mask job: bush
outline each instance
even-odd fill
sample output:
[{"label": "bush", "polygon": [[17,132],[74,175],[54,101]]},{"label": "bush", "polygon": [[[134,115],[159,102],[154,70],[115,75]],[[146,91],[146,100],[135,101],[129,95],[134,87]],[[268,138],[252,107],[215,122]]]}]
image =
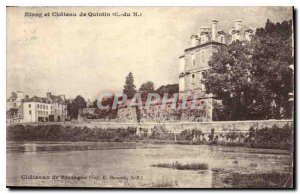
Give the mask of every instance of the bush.
[{"label": "bush", "polygon": [[208,165],[204,163],[197,163],[187,164],[183,164],[177,161],[176,162],[171,164],[165,163],[163,163],[151,165],[152,167],[167,168],[171,168],[179,170],[206,170],[208,169]]},{"label": "bush", "polygon": [[282,127],[278,127],[277,125],[273,125],[271,128],[267,127],[266,127],[259,129],[254,130],[253,128],[250,128],[248,137],[245,138],[246,145],[253,147],[261,148],[265,148],[282,149],[291,150],[293,146],[293,125],[289,125],[287,124]]},{"label": "bush", "polygon": [[7,126],[7,140],[20,141],[134,141],[136,138],[136,128],[122,128],[106,129],[96,128],[92,129],[85,127],[84,128],[78,127],[67,127],[60,125],[39,125],[35,126],[29,125],[17,125],[13,126]]}]

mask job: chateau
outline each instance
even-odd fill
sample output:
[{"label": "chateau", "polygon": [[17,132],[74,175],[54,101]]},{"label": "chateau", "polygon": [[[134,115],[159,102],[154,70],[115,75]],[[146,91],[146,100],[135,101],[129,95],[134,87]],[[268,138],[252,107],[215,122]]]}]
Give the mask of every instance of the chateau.
[{"label": "chateau", "polygon": [[208,62],[213,53],[220,47],[225,46],[237,40],[243,41],[245,40],[250,41],[253,34],[253,30],[243,25],[241,20],[236,20],[234,23],[234,27],[230,28],[227,33],[222,30],[218,30],[218,21],[214,20],[211,23],[211,27],[201,27],[198,34],[191,36],[191,42],[190,47],[184,50],[184,55],[179,57],[179,92],[189,92],[187,91],[195,92],[205,97],[205,88],[201,81],[204,73],[209,69]]},{"label": "chateau", "polygon": [[[166,109],[160,109],[160,104],[154,105],[148,109],[143,109],[139,111],[140,118],[137,118],[137,109],[133,107],[120,106],[118,112],[118,119],[125,122],[129,121],[152,122],[184,121],[195,122],[208,122],[212,121],[213,111],[213,104],[220,102],[213,98],[212,94],[206,94],[205,87],[202,82],[203,75],[206,73],[209,68],[208,63],[213,53],[217,51],[217,49],[221,48],[230,44],[234,41],[250,41],[254,31],[246,26],[244,26],[241,20],[237,20],[232,24],[235,25],[226,32],[218,28],[218,21],[212,19],[210,27],[201,27],[198,33],[191,36],[190,41],[190,47],[186,48],[183,55],[179,57],[179,95],[189,93],[195,94],[198,96],[197,103],[202,107],[199,109],[175,110],[170,108],[168,105]],[[180,106],[180,100],[179,98],[176,105]],[[192,99],[188,99],[188,104],[191,104]]]}]

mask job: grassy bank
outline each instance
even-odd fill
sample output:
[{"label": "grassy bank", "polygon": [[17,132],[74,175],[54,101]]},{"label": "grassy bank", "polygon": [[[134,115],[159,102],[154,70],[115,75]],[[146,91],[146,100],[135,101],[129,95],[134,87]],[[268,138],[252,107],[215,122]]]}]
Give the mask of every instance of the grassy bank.
[{"label": "grassy bank", "polygon": [[125,141],[133,141],[137,140],[136,132],[136,128],[122,128],[104,129],[100,129],[96,128],[92,129],[86,127],[80,128],[82,127],[74,127],[58,125],[39,125],[35,126],[27,125],[16,125],[7,127],[7,140],[22,141],[83,141],[112,141],[116,142]]},{"label": "grassy bank", "polygon": [[[51,125],[16,125],[7,127],[7,140],[18,141],[95,141],[118,142],[133,142],[137,141],[149,143],[167,143],[190,144],[207,144],[231,146],[242,146],[258,148],[283,149],[288,150],[292,150],[293,140],[293,126],[287,125],[280,127],[274,126],[269,128],[267,127],[260,129],[256,129],[250,128],[247,133],[241,133],[236,130],[231,130],[225,129],[226,133],[220,133],[216,134],[213,128],[209,134],[205,134],[199,129],[190,129],[182,131],[180,134],[175,134],[161,127],[155,127],[148,132],[140,132],[140,130],[135,127],[119,128],[108,128],[108,129],[71,126],[67,126],[56,124]],[[139,131],[137,136],[138,129]]]},{"label": "grassy bank", "polygon": [[293,176],[291,171],[291,173],[285,172],[275,172],[261,173],[247,174],[227,171],[220,169],[212,169],[213,183],[213,187],[216,188],[292,188],[293,186]]}]

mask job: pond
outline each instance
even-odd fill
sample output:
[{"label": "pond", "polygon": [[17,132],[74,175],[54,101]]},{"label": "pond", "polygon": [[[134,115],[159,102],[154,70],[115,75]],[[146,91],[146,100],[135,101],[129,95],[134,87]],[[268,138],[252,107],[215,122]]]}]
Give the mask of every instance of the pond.
[{"label": "pond", "polygon": [[[7,141],[7,186],[48,186],[71,187],[113,187],[158,188],[162,187],[173,188],[201,188],[264,187],[291,187],[293,183],[292,165],[293,157],[290,151],[269,149],[259,149],[240,147],[231,147],[203,145],[161,144],[155,144],[136,142],[125,143],[111,142],[57,142],[33,141],[19,142]],[[166,168],[152,167],[156,164],[165,163],[171,164],[175,162],[179,162],[183,164],[204,163],[208,165],[208,169],[204,170],[179,170],[171,168]]]}]

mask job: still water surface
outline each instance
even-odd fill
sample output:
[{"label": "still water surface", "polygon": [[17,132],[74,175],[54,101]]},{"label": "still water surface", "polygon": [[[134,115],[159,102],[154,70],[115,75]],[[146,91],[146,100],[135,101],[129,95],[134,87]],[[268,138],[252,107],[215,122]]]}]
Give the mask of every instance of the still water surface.
[{"label": "still water surface", "polygon": [[[221,146],[199,145],[161,144],[127,143],[89,142],[15,142],[9,141],[7,144],[7,186],[59,186],[70,187],[68,186],[91,187],[187,187],[198,188],[231,187],[230,183],[220,181],[220,178],[229,177],[234,173],[245,174],[257,174],[274,172],[279,173],[291,173],[292,157],[288,151],[278,150],[245,148],[243,147],[227,147]],[[173,169],[152,167],[151,165],[162,163],[173,163],[177,161],[184,164],[197,163],[204,163],[208,164],[208,170],[179,170]],[[29,175],[49,177],[49,179],[32,179]],[[221,169],[222,175],[218,173]],[[62,178],[63,175],[69,179]],[[219,170],[217,173],[215,169]],[[278,185],[281,187],[285,185]]]}]

